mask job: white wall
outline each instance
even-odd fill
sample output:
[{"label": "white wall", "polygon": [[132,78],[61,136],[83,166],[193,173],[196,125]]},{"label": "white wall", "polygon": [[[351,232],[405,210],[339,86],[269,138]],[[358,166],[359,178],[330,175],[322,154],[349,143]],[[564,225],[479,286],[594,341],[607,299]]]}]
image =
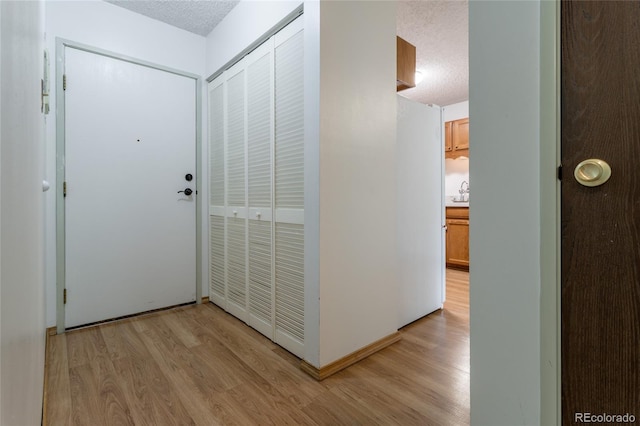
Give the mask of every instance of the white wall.
[{"label": "white wall", "polygon": [[[1,348],[2,336],[1,323],[0,325],[0,422],[2,418],[2,385],[1,381],[2,375],[2,353]],[[0,320],[2,313],[2,262],[2,248],[0,243]],[[2,54],[3,50],[2,45],[2,27],[0,27],[0,95],[2,90],[2,65],[3,61]],[[2,224],[2,183],[1,168],[0,171],[0,241],[2,241],[1,222]],[[0,164],[1,166],[2,154],[1,144],[2,138],[2,103],[0,97]],[[0,24],[2,21],[2,8],[0,5]]]},{"label": "white wall", "polygon": [[305,237],[304,245],[305,257],[305,293],[305,354],[304,358],[309,364],[320,367],[320,261],[319,257],[320,229],[320,123],[320,2],[316,1],[306,1],[304,7],[304,101],[305,127],[304,131],[305,143]]},{"label": "white wall", "polygon": [[470,211],[472,225],[470,231],[471,282],[470,289],[471,319],[471,423],[475,425],[540,425],[541,380],[540,355],[540,299],[541,291],[540,260],[541,228],[540,205],[540,1],[512,2],[471,1],[469,10],[470,22],[470,113],[472,117],[470,154],[473,179],[473,200]]},{"label": "white wall", "polygon": [[445,159],[445,197],[458,196],[461,183],[465,181],[469,184],[469,188],[471,188],[471,184],[469,174],[469,158],[465,157],[460,157],[453,159],[449,158]]},{"label": "white wall", "polygon": [[[469,176],[469,159],[465,157],[459,157],[455,159],[445,158],[445,196],[458,196],[460,187],[463,181],[470,183]],[[464,101],[459,103],[454,104],[443,107],[443,121],[445,122],[469,117],[469,101]]]},{"label": "white wall", "polygon": [[[0,422],[2,419],[2,385],[1,381],[2,375],[2,336],[1,323],[0,325]],[[0,321],[2,314],[2,248],[0,243]],[[2,90],[2,65],[3,61],[2,54],[3,50],[2,45],[2,26],[0,29],[0,95]],[[1,168],[0,170],[0,241],[2,241],[2,233],[1,229],[2,217],[2,183]],[[0,166],[2,159],[1,150],[2,132],[2,103],[0,97]],[[2,21],[2,8],[0,4],[0,24]]]},{"label": "white wall", "polygon": [[[123,8],[101,1],[49,1],[45,3],[47,46],[52,59],[51,64],[51,112],[47,120],[47,179],[54,184],[56,178],[55,69],[55,49],[56,37],[63,38],[190,73],[205,77],[205,38],[129,11]],[[54,326],[56,321],[55,206],[55,186],[47,194],[47,220],[46,227],[47,261],[46,268],[47,326]],[[208,164],[207,159],[206,102],[203,102],[202,125],[203,156],[201,178],[204,194],[206,190]],[[202,288],[203,296],[208,295],[208,238],[203,238],[202,257],[203,284]],[[207,202],[202,202],[203,234],[208,229]],[[205,84],[202,93],[206,93]]]},{"label": "white wall", "polygon": [[561,395],[560,368],[561,364],[559,339],[560,331],[560,287],[559,283],[560,263],[559,237],[561,233],[560,219],[560,204],[561,182],[556,178],[557,166],[560,161],[559,121],[558,64],[557,49],[560,31],[557,25],[559,12],[556,2],[541,1],[540,56],[540,174],[541,237],[540,248],[541,290],[540,299],[541,390],[541,412],[540,425],[561,425]]},{"label": "white wall", "polygon": [[43,206],[42,183],[44,163],[44,129],[40,105],[40,81],[42,73],[43,37],[44,26],[42,2],[12,2],[2,1],[0,5],[0,61],[1,67],[0,100],[1,122],[0,147],[1,171],[0,176],[2,200],[0,212],[1,253],[0,294],[0,397],[0,425],[35,425],[41,422],[45,340],[45,327],[43,235]]},{"label": "white wall", "polygon": [[449,105],[442,107],[443,115],[443,121],[447,122],[448,121],[456,120],[469,117],[469,101],[465,101]]},{"label": "white wall", "polygon": [[319,220],[320,242],[319,246],[320,336],[319,365],[324,366],[397,330],[398,285],[396,272],[396,189],[395,154],[397,101],[395,88],[396,22],[395,2],[320,2],[320,71]]},{"label": "white wall", "polygon": [[248,0],[242,0],[206,38],[206,77],[210,76],[252,43],[277,24],[303,2],[298,0],[262,1]]}]

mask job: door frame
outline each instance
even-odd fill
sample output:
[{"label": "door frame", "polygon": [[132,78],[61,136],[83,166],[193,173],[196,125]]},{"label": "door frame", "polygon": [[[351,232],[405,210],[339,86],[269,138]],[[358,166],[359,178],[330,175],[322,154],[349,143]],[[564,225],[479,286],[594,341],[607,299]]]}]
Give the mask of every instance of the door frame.
[{"label": "door frame", "polygon": [[196,118],[195,122],[196,130],[196,162],[195,169],[196,183],[196,211],[196,257],[195,261],[196,273],[196,304],[202,303],[202,218],[202,179],[201,175],[202,143],[201,107],[202,101],[202,80],[200,76],[168,67],[65,39],[57,37],[56,42],[56,214],[56,324],[57,334],[65,333],[65,316],[64,291],[66,283],[65,248],[65,209],[63,189],[65,178],[65,103],[63,83],[63,76],[65,72],[65,51],[67,47],[111,58],[193,79],[196,83]]},{"label": "door frame", "polygon": [[561,150],[560,85],[561,81],[560,42],[560,0],[553,1],[540,1],[540,278],[541,282],[540,295],[540,424],[560,425],[562,421],[561,374],[561,211],[561,186],[558,174],[561,163]]}]

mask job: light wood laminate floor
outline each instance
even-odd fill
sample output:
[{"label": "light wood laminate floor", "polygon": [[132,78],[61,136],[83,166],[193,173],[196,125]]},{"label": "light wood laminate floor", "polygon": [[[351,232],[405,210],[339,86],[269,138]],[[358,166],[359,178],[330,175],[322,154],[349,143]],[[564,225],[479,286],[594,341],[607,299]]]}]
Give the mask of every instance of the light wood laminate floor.
[{"label": "light wood laminate floor", "polygon": [[402,340],[351,367],[318,383],[299,369],[299,360],[212,304],[183,307],[69,332],[49,338],[47,350],[44,425],[66,425],[338,425],[469,425],[469,322],[468,273],[447,269],[447,301],[444,308],[401,329]]}]

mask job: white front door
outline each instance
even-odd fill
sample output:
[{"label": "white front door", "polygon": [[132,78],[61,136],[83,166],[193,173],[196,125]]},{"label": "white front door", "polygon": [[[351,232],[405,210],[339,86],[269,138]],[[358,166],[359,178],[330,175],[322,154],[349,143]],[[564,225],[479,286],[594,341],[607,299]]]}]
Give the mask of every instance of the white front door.
[{"label": "white front door", "polygon": [[[65,200],[65,261],[67,298],[65,324],[67,328],[151,310],[196,301],[196,176],[196,79],[70,47],[65,47],[65,180],[67,188]],[[194,191],[190,196],[183,192],[187,187]]]}]

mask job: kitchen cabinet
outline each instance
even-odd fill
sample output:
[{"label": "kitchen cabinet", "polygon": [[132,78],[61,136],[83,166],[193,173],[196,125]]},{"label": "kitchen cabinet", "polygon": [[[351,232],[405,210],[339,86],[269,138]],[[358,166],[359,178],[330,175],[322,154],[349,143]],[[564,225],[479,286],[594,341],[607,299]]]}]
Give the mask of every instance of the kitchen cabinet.
[{"label": "kitchen cabinet", "polygon": [[460,156],[469,157],[469,118],[464,118],[462,119],[446,122],[445,123],[445,158],[456,158]]},{"label": "kitchen cabinet", "polygon": [[448,267],[469,270],[469,209],[466,207],[446,207],[446,224],[447,228],[446,237],[446,265]]},{"label": "kitchen cabinet", "polygon": [[[453,144],[452,127],[453,129],[452,123],[454,122],[450,121],[449,122],[445,122],[445,153],[450,153],[453,149]],[[448,158],[450,157],[445,157]]]},{"label": "kitchen cabinet", "polygon": [[416,47],[399,37],[397,37],[397,91],[399,91],[415,87],[416,55]]}]

